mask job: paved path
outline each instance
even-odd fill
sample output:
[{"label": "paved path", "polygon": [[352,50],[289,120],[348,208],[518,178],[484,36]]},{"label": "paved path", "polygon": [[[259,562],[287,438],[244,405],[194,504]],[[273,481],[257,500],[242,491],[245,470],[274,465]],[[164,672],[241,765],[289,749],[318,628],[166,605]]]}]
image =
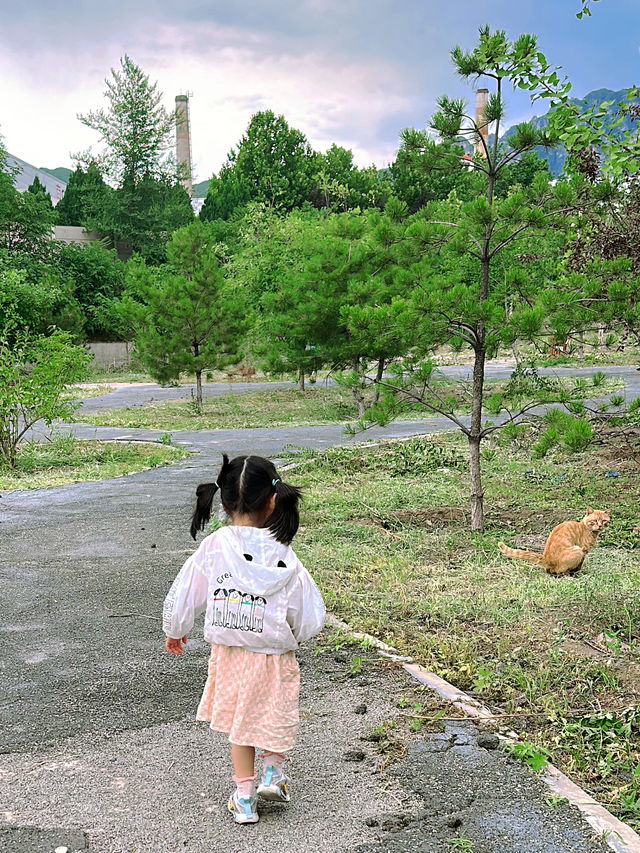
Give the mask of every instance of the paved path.
[{"label": "paved path", "polygon": [[[449,851],[452,838],[470,838],[475,853],[580,853],[605,849],[574,810],[563,805],[551,810],[539,779],[501,754],[478,746],[473,724],[449,724],[444,733],[416,737],[407,757],[380,775],[370,743],[359,740],[372,726],[398,715],[397,698],[413,684],[407,674],[373,667],[365,677],[344,679],[350,660],[308,647],[302,652],[302,726],[293,769],[296,797],[288,809],[272,806],[256,827],[237,828],[224,811],[230,772],[226,739],[193,722],[195,709],[205,676],[207,649],[195,630],[185,655],[175,659],[164,652],[159,617],[162,601],[172,578],[194,546],[187,532],[195,485],[217,469],[220,451],[278,456],[287,443],[324,447],[348,439],[337,426],[278,430],[226,430],[181,436],[201,453],[172,466],[117,479],[37,491],[7,493],[0,498],[0,567],[2,652],[0,666],[0,849],[9,853],[50,853],[57,845],[103,853],[191,853],[274,850],[379,853],[386,851]],[[399,434],[436,429],[435,420],[376,432]],[[360,760],[346,762],[344,753],[355,748],[364,752]],[[364,702],[367,714],[354,712]]]}]

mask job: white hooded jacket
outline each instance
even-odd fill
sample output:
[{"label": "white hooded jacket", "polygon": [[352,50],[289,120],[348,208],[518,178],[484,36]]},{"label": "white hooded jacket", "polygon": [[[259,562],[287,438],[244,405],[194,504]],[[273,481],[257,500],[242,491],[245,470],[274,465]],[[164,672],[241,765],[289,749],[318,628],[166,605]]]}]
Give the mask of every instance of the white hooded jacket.
[{"label": "white hooded jacket", "polygon": [[324,626],[325,608],[320,592],[310,575],[290,547],[279,542],[268,529],[230,525],[222,528],[204,539],[195,553],[189,557],[174,581],[164,603],[163,614],[163,630],[168,637],[179,638],[189,633],[197,616],[206,610],[204,633],[205,639],[212,644],[243,647],[251,651],[267,654],[280,654],[295,649],[302,642],[318,634]]}]

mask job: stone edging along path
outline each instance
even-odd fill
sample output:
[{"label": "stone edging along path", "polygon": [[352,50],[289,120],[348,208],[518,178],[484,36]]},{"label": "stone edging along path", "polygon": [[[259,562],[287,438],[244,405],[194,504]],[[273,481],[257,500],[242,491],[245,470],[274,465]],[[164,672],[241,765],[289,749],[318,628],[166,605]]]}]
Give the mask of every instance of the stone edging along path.
[{"label": "stone edging along path", "polygon": [[[539,776],[555,796],[564,798],[579,809],[585,820],[615,853],[640,853],[640,836],[630,827],[618,819],[552,764],[548,764]],[[495,721],[495,716],[490,709],[440,677],[412,661],[410,657],[398,655],[397,650],[369,634],[352,631],[346,623],[329,614],[328,623],[358,639],[363,640],[377,649],[380,655],[397,663],[415,679],[448,701],[466,715],[481,723]],[[519,737],[513,732],[503,731],[496,734],[503,744],[515,743]]]}]

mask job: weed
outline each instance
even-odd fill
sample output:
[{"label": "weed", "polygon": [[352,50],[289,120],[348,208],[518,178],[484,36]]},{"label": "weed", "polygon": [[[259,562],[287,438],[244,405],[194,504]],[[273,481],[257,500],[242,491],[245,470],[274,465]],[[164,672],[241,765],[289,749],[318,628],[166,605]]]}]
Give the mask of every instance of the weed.
[{"label": "weed", "polygon": [[569,800],[565,797],[551,794],[552,795],[545,796],[544,801],[548,805],[550,809],[557,809],[561,805],[565,804],[569,804]]},{"label": "weed", "polygon": [[355,656],[352,660],[349,667],[349,676],[354,677],[361,674],[364,668],[364,659],[359,656]]},{"label": "weed", "polygon": [[470,853],[474,850],[474,846],[473,842],[469,839],[465,837],[457,837],[453,838],[448,838],[447,842],[452,848]]},{"label": "weed", "polygon": [[507,744],[504,748],[509,754],[525,763],[536,772],[541,770],[548,765],[549,751],[542,747],[537,747],[527,741],[522,741],[511,744]]}]

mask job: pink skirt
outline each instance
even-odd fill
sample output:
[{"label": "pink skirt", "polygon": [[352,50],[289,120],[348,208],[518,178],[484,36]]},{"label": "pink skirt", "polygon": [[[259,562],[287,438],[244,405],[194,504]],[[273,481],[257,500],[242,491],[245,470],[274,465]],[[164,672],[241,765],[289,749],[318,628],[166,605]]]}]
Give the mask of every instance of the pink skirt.
[{"label": "pink skirt", "polygon": [[278,655],[257,653],[238,647],[230,647],[213,644],[208,666],[208,676],[197,713],[197,720],[209,722],[212,729],[227,733],[232,743],[256,747],[273,752],[286,752],[294,746],[298,722],[299,667],[293,651]]}]

